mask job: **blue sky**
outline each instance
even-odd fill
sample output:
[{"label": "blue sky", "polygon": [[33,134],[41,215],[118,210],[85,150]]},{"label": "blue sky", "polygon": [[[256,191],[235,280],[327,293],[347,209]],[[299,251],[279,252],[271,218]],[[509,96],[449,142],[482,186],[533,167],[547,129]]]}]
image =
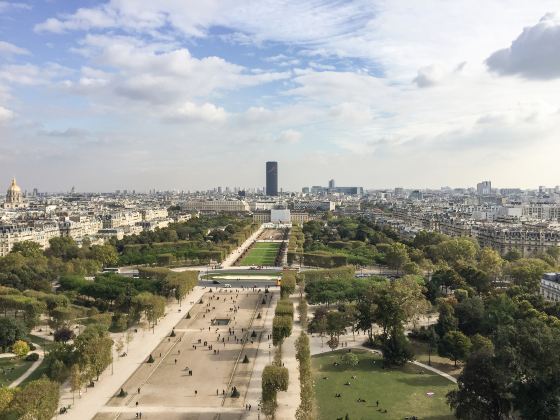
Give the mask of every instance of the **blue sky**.
[{"label": "blue sky", "polygon": [[556,1],[472,0],[410,2],[403,0],[204,0],[111,0],[103,1],[24,0],[0,2],[0,180],[16,175],[25,189],[66,190],[75,185],[79,191],[152,188],[193,190],[221,185],[252,187],[264,184],[264,161],[274,159],[280,162],[280,182],[286,190],[324,184],[333,176],[339,185],[361,185],[373,188],[400,186],[411,187],[470,186],[482,179],[492,179],[495,185],[529,187],[560,184],[560,170],[556,162],[560,124],[560,20]]}]

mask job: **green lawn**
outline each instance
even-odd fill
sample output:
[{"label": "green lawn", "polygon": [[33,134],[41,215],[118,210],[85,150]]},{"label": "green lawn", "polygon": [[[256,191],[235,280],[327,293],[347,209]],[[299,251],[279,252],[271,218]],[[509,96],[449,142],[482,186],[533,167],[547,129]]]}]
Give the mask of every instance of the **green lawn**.
[{"label": "green lawn", "polygon": [[[312,359],[315,383],[315,395],[319,409],[319,419],[329,420],[343,417],[347,414],[351,420],[368,419],[403,419],[414,415],[422,419],[441,420],[454,419],[444,398],[447,392],[455,387],[450,381],[409,363],[405,367],[396,369],[382,369],[381,357],[368,352],[357,352],[360,360],[359,364],[353,368],[332,365],[335,361],[340,362],[341,352],[329,353],[316,356]],[[379,400],[379,409],[388,411],[387,413],[379,412],[375,402]],[[357,403],[358,398],[365,399],[366,403]],[[342,394],[339,399],[334,396],[338,393]],[[427,392],[434,392],[433,396],[428,396]],[[350,386],[343,385],[350,381]]]},{"label": "green lawn", "polygon": [[31,366],[32,362],[28,362],[20,359],[14,358],[0,358],[0,387],[7,386],[12,382],[18,378]]},{"label": "green lawn", "polygon": [[277,242],[256,242],[249,250],[245,256],[240,262],[240,266],[253,266],[251,265],[260,266],[273,266],[280,247],[281,243]]}]

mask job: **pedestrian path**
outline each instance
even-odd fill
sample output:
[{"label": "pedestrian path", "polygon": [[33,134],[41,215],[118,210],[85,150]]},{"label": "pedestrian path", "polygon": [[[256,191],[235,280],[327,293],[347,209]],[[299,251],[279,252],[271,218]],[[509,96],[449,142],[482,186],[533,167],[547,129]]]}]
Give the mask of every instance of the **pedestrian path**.
[{"label": "pedestrian path", "polygon": [[276,412],[277,419],[295,419],[295,414],[300,402],[299,366],[296,357],[296,350],[295,343],[301,332],[301,326],[299,320],[299,313],[297,310],[298,299],[296,294],[290,298],[294,304],[294,322],[292,332],[290,336],[286,338],[282,346],[282,361],[284,365],[288,370],[289,378],[289,384],[287,392],[279,392],[277,397],[278,405]]},{"label": "pedestrian path", "polygon": [[410,362],[418,366],[433,372],[447,379],[456,384],[457,383],[457,379],[450,375],[440,370],[433,367],[417,361]]},{"label": "pedestrian path", "polygon": [[[259,345],[257,356],[253,367],[252,374],[245,399],[245,402],[252,405],[252,410],[246,413],[245,419],[257,419],[259,416],[258,411],[258,407],[262,394],[262,373],[266,365],[270,364],[273,357],[274,349],[272,345],[272,339],[264,338]],[[264,323],[263,326],[263,338],[272,333],[272,321],[277,300],[278,300],[278,294],[274,293],[272,301],[263,314]]]},{"label": "pedestrian path", "polygon": [[9,388],[14,388],[20,385],[24,381],[40,366],[43,361],[44,357],[44,352],[40,345],[34,343],[36,350],[32,351],[39,355],[39,359],[32,364],[23,374],[9,385]]},{"label": "pedestrian path", "polygon": [[172,329],[200,299],[207,289],[197,286],[183,301],[182,305],[175,303],[168,305],[166,309],[166,314],[158,323],[153,330],[138,330],[129,344],[129,349],[126,357],[119,358],[103,372],[93,388],[89,388],[79,397],[72,392],[68,383],[63,386],[61,392],[60,407],[72,406],[64,416],[65,420],[83,420],[93,418],[98,411],[103,410],[105,405],[118,391],[122,385],[132,374],[148,357],[158,345],[169,333]]}]

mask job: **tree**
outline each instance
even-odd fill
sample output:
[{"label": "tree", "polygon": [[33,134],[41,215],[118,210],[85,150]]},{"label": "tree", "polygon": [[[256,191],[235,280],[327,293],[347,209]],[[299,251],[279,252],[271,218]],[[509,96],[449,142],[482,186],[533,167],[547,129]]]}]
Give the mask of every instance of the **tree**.
[{"label": "tree", "polygon": [[438,336],[433,325],[429,325],[427,334],[428,354],[428,365],[432,366],[431,365],[431,359],[432,351],[437,348],[438,342],[439,337]]},{"label": "tree", "polygon": [[457,267],[462,263],[470,263],[474,261],[479,247],[477,242],[471,238],[463,237],[455,238],[444,241],[437,245],[437,252],[443,260],[453,267]]},{"label": "tree", "polygon": [[273,321],[272,333],[273,341],[273,345],[276,346],[282,343],[286,337],[290,337],[292,330],[293,321],[292,316],[282,315],[280,316],[274,316]]},{"label": "tree", "polygon": [[86,365],[90,367],[98,378],[104,369],[112,362],[112,347],[113,341],[109,336],[106,329],[99,325],[88,326],[85,331],[76,338],[75,345],[80,365],[84,370]]},{"label": "tree", "polygon": [[514,281],[514,283],[520,286],[525,290],[532,293],[538,292],[540,285],[541,278],[545,272],[551,270],[551,268],[547,263],[540,259],[528,258],[523,258],[510,263],[507,269],[507,273],[511,276]]},{"label": "tree", "polygon": [[390,245],[385,255],[385,260],[388,266],[389,267],[398,271],[399,271],[410,261],[409,258],[406,247],[404,244],[396,242]]},{"label": "tree", "polygon": [[40,379],[35,381],[30,382],[16,393],[10,405],[9,411],[14,413],[18,418],[23,419],[50,420],[55,414],[58,406],[59,398],[59,385],[51,380],[45,379]]},{"label": "tree", "polygon": [[359,359],[357,355],[356,354],[351,352],[346,352],[348,353],[344,353],[341,359],[343,364],[349,368],[352,368],[358,365],[359,361]]},{"label": "tree", "polygon": [[49,240],[49,248],[44,252],[51,256],[60,258],[64,261],[68,261],[77,258],[79,254],[80,249],[74,240],[70,237],[54,237]]},{"label": "tree", "polygon": [[481,250],[479,258],[479,268],[490,276],[494,281],[500,276],[502,272],[503,260],[500,255],[497,251],[491,248],[486,247]]},{"label": "tree", "polygon": [[25,337],[26,333],[26,329],[20,321],[12,318],[2,317],[0,320],[0,346],[4,353],[10,347],[17,341]]},{"label": "tree", "polygon": [[12,351],[16,356],[21,358],[28,354],[30,350],[29,346],[27,342],[22,340],[17,340],[12,346]]},{"label": "tree", "polygon": [[335,337],[338,341],[340,335],[344,332],[347,324],[347,320],[346,319],[345,314],[338,311],[331,311],[327,313],[327,332],[331,337],[331,339]]},{"label": "tree", "polygon": [[465,298],[456,305],[454,309],[458,322],[457,324],[459,329],[464,333],[469,336],[481,331],[482,325],[484,318],[484,303],[480,297],[476,296],[471,298]]},{"label": "tree", "polygon": [[472,345],[470,339],[460,331],[450,331],[444,335],[439,344],[438,353],[442,356],[451,358],[457,367],[457,360],[466,360]]},{"label": "tree", "polygon": [[13,253],[20,252],[25,258],[35,258],[39,257],[43,255],[43,251],[41,246],[39,243],[31,241],[23,241],[14,244],[11,251]]},{"label": "tree", "polygon": [[101,263],[104,267],[108,267],[115,266],[118,262],[118,254],[114,246],[109,244],[105,244],[103,245],[93,245],[90,250],[90,258],[91,258]]},{"label": "tree", "polygon": [[280,366],[272,365],[268,365],[263,369],[262,376],[262,390],[263,410],[266,415],[273,416],[277,404],[276,401],[278,391],[286,391],[288,388],[289,378],[288,369]]},{"label": "tree", "polygon": [[9,406],[13,399],[15,391],[13,389],[6,387],[2,386],[4,387],[0,387],[0,413],[4,413],[7,412]]},{"label": "tree", "polygon": [[73,404],[74,402],[75,392],[78,391],[81,397],[81,387],[83,383],[83,376],[79,366],[77,363],[72,365],[70,372],[70,382],[71,390],[73,394]]},{"label": "tree", "polygon": [[456,330],[458,326],[458,321],[455,316],[455,312],[453,306],[449,303],[445,301],[441,301],[439,305],[439,313],[438,320],[435,326],[435,330],[439,337],[443,337],[447,332]]},{"label": "tree", "polygon": [[471,354],[479,352],[485,352],[491,355],[495,354],[494,353],[494,345],[490,339],[482,335],[477,333],[471,337],[471,341],[472,345],[471,350]]},{"label": "tree", "polygon": [[404,334],[403,328],[398,328],[393,330],[390,336],[384,339],[381,347],[383,355],[383,363],[388,366],[402,366],[409,361],[413,359],[414,355],[409,342]]},{"label": "tree", "polygon": [[67,342],[71,340],[75,337],[75,335],[73,331],[67,327],[63,327],[61,328],[60,328],[54,332],[54,341],[59,342]]},{"label": "tree", "polygon": [[450,407],[455,410],[456,418],[468,420],[477,419],[502,420],[509,418],[512,406],[508,389],[509,378],[504,376],[502,371],[496,364],[491,354],[484,352],[476,352],[469,358],[465,367],[458,378],[458,389],[447,393],[447,399]]}]

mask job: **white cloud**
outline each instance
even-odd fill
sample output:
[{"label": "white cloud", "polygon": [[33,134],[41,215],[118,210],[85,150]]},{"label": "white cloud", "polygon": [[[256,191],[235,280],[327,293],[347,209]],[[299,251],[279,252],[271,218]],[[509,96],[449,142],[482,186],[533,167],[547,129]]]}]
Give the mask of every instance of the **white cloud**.
[{"label": "white cloud", "polygon": [[10,120],[14,117],[14,112],[2,106],[0,106],[0,123],[2,123],[6,122]]},{"label": "white cloud", "polygon": [[417,75],[413,81],[417,86],[421,88],[430,87],[435,85],[440,82],[443,77],[443,70],[439,66],[435,65],[431,65],[429,66],[420,68]]},{"label": "white cloud", "polygon": [[29,55],[29,51],[23,48],[18,47],[15,45],[11,43],[3,41],[0,41],[0,55],[4,54],[5,55]]},{"label": "white cloud", "polygon": [[[287,78],[290,73],[276,72],[267,72],[252,74],[245,68],[215,56],[196,58],[191,55],[188,49],[162,45],[155,43],[146,43],[136,38],[126,37],[95,36],[89,35],[83,41],[79,52],[96,65],[113,71],[98,71],[97,77],[91,77],[91,67],[87,67],[89,75],[82,70],[82,77],[78,83],[69,82],[67,86],[83,93],[87,92],[87,82],[92,83],[90,94],[95,95],[102,93],[114,95],[128,100],[158,105],[179,104],[183,102],[203,99],[227,91],[231,91]],[[104,86],[104,90],[99,91],[100,84]]]},{"label": "white cloud", "polygon": [[289,129],[282,131],[279,135],[275,140],[276,142],[284,144],[286,143],[291,144],[297,143],[302,139],[302,135],[303,134],[298,131],[292,129]]},{"label": "white cloud", "polygon": [[547,14],[534,26],[526,27],[518,38],[514,40],[509,48],[501,49],[493,53],[486,61],[490,70],[502,75],[519,75],[531,79],[548,79],[560,77],[560,18],[553,14]]},{"label": "white cloud", "polygon": [[6,12],[12,10],[30,10],[32,7],[28,4],[20,2],[10,1],[0,1],[0,13]]},{"label": "white cloud", "polygon": [[174,121],[192,121],[196,122],[219,123],[225,122],[227,118],[227,114],[225,110],[210,103],[205,103],[201,105],[197,105],[191,102],[186,102],[170,113],[169,118]]}]

